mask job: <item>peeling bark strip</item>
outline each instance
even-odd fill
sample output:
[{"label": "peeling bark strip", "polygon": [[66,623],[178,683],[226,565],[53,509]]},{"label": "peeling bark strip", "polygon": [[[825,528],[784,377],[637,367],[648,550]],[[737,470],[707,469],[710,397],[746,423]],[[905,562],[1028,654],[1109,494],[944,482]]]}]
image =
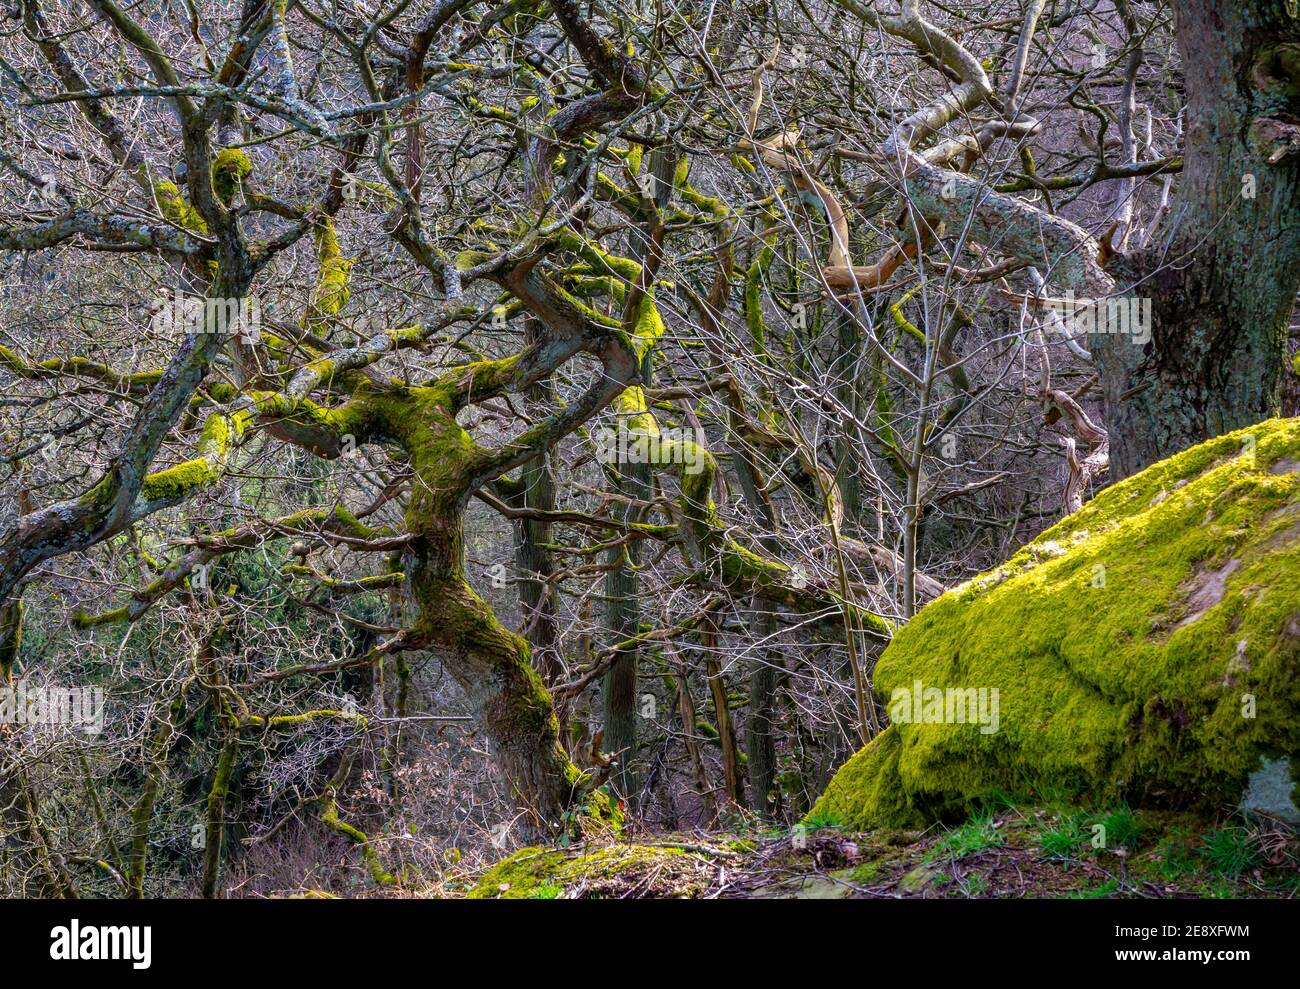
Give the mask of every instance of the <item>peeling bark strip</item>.
[{"label": "peeling bark strip", "polygon": [[1109,439],[1106,431],[1095,425],[1071,395],[1057,389],[1048,388],[1043,395],[1070,417],[1077,434],[1091,449],[1087,456],[1081,460],[1077,456],[1075,439],[1067,437],[1063,441],[1066,450],[1069,475],[1063,499],[1066,515],[1076,511],[1081,507],[1093,481],[1107,469],[1109,461]]},{"label": "peeling bark strip", "polygon": [[[1012,121],[982,129],[978,136],[941,143],[919,154],[913,148],[959,117],[993,98],[993,89],[979,61],[957,41],[921,16],[918,1],[905,2],[899,15],[882,16],[852,0],[838,2],[869,25],[912,42],[924,54],[937,60],[962,81],[953,91],[902,120],[882,146],[879,161],[883,171],[897,173],[903,180],[911,218],[908,232],[913,235],[870,266],[853,266],[849,252],[849,231],[845,213],[835,196],[799,159],[797,132],[785,132],[761,141],[742,139],[740,149],[756,151],[766,164],[791,176],[797,188],[820,198],[831,232],[829,252],[822,276],[827,289],[878,290],[897,269],[929,244],[941,225],[977,242],[997,245],[1000,251],[1044,268],[1071,288],[1100,296],[1108,295],[1114,281],[1101,269],[1098,242],[1082,228],[1012,196],[995,191],[956,170],[943,167],[961,154],[969,164],[991,141],[1013,129],[1025,132],[1037,128],[1036,120]],[[749,115],[750,134],[754,129],[762,99],[761,71],[774,63],[775,55],[755,72],[755,89]],[[1026,21],[1026,31],[1032,34],[1036,13]]]}]

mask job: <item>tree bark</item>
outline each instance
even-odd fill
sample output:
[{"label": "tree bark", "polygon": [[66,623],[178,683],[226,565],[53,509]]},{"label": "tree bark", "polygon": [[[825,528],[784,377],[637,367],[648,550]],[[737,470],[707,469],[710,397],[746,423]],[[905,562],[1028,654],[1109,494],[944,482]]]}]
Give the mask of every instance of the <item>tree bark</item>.
[{"label": "tree bark", "polygon": [[[620,651],[603,678],[602,686],[604,738],[603,749],[616,755],[617,767],[609,779],[614,792],[630,806],[637,792],[637,783],[633,765],[637,743],[637,698],[639,649],[635,645]],[[615,643],[635,638],[640,628],[639,583],[640,542],[633,541],[613,548],[610,555],[612,569],[606,574],[605,589],[607,601],[606,622]],[[625,496],[647,501],[650,493],[650,472],[647,464],[629,464],[622,476],[620,490]],[[620,516],[625,519],[635,519],[636,511],[629,506]]]},{"label": "tree bark", "polygon": [[1177,37],[1183,60],[1188,104],[1185,161],[1176,207],[1166,236],[1139,254],[1118,259],[1111,269],[1134,296],[1152,298],[1151,338],[1143,345],[1137,335],[1093,332],[1090,339],[1104,394],[1112,480],[1117,480],[1203,440],[1278,414],[1289,318],[1300,279],[1300,22],[1289,0],[1186,0],[1175,5]]},{"label": "tree bark", "polygon": [[[550,581],[555,569],[553,556],[547,546],[552,540],[552,524],[546,520],[525,518],[519,521],[516,540],[516,563],[522,575],[518,587],[525,636],[532,649],[534,665],[548,686],[557,682],[562,672],[557,649],[558,632],[555,590]],[[522,504],[524,508],[545,512],[555,510],[555,484],[549,453],[544,453],[520,468]],[[555,404],[554,384],[546,377],[525,391],[528,399],[552,412]],[[538,321],[529,318],[525,328],[525,343],[536,346],[542,341],[543,330]]]}]

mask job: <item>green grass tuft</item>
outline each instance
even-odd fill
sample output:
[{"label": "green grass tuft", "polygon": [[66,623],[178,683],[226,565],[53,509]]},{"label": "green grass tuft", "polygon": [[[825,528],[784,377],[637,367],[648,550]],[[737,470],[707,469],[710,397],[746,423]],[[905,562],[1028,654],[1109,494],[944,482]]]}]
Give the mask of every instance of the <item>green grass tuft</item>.
[{"label": "green grass tuft", "polygon": [[991,814],[986,813],[977,816],[945,835],[935,846],[931,855],[931,859],[942,856],[958,858],[989,848],[1002,846],[1005,842],[1005,837],[995,824]]},{"label": "green grass tuft", "polygon": [[1247,830],[1239,826],[1227,826],[1203,836],[1204,844],[1200,851],[1201,856],[1213,872],[1225,877],[1234,879],[1260,863],[1261,857],[1258,849],[1251,840]]}]

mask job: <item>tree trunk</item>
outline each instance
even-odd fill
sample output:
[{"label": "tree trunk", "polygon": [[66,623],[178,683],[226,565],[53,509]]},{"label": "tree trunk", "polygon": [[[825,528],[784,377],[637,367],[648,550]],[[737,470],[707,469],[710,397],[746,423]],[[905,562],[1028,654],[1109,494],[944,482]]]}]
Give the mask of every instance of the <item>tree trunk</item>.
[{"label": "tree trunk", "polygon": [[[550,581],[555,569],[552,554],[546,547],[551,539],[551,522],[524,518],[519,524],[519,535],[516,545],[516,562],[523,575],[518,584],[522,619],[526,636],[532,648],[534,664],[546,683],[552,684],[562,677],[557,648],[557,615],[554,591]],[[541,456],[521,469],[524,508],[540,511],[555,511],[555,487],[548,456]]]},{"label": "tree trunk", "polygon": [[725,678],[719,658],[716,614],[710,610],[702,622],[700,636],[706,677],[708,681],[713,704],[724,775],[724,786],[729,809],[743,809],[746,805],[745,794],[735,727],[731,714]]},{"label": "tree trunk", "polygon": [[1117,259],[1112,270],[1133,296],[1153,300],[1150,341],[1135,333],[1093,333],[1090,338],[1104,393],[1112,480],[1118,480],[1198,442],[1278,414],[1286,349],[1286,331],[1300,277],[1300,24],[1289,0],[1187,0],[1176,4],[1176,29],[1184,65],[1188,103],[1185,161],[1178,197],[1167,234],[1141,254]]},{"label": "tree trunk", "polygon": [[[633,765],[637,742],[637,699],[639,650],[635,646],[620,651],[602,680],[604,750],[615,754],[617,768],[609,779],[614,792],[631,807],[637,792],[637,783]],[[639,576],[636,567],[640,560],[640,542],[635,541],[614,548],[609,556],[612,567],[606,576],[605,587],[607,602],[606,623],[615,644],[632,638],[639,633],[641,615],[639,600]],[[628,497],[645,500],[650,496],[649,465],[629,463],[622,477],[621,492]],[[620,513],[622,518],[633,519],[638,513],[629,505]]]},{"label": "tree trunk", "polygon": [[493,757],[514,798],[532,814],[532,831],[543,834],[559,830],[565,813],[583,791],[583,775],[570,760],[560,741],[558,722],[550,696],[532,664],[528,643],[498,622],[490,607],[460,578],[454,577],[421,586],[418,599],[430,605],[425,614],[439,616],[431,629],[448,671],[466,694],[493,743]]},{"label": "tree trunk", "polygon": [[[776,787],[776,750],[772,731],[776,694],[781,656],[777,649],[767,649],[757,660],[750,675],[748,715],[746,725],[746,751],[749,786],[753,808],[763,820],[771,820],[779,803],[779,794]],[[755,617],[753,628],[755,637],[767,638],[776,632],[775,614],[767,608]]]},{"label": "tree trunk", "polygon": [[703,802],[705,823],[712,825],[718,818],[718,805],[715,792],[710,784],[699,739],[696,708],[690,689],[688,670],[685,662],[677,659],[675,666],[679,718],[681,723],[683,744],[686,749],[694,775],[697,789]]},{"label": "tree trunk", "polygon": [[[555,569],[553,556],[547,546],[552,541],[552,524],[546,520],[520,519],[516,534],[516,563],[522,575],[518,586],[524,634],[532,649],[533,663],[548,687],[560,679],[562,671],[557,650],[558,635],[555,590],[550,581]],[[545,452],[520,468],[522,508],[544,512],[554,511],[556,492],[549,452]],[[529,387],[525,393],[529,401],[544,409],[548,414],[554,410],[555,400],[554,384],[548,377]],[[531,318],[525,322],[525,343],[530,346],[540,343],[543,331],[539,320]]]},{"label": "tree trunk", "polygon": [[209,899],[216,898],[220,893],[223,845],[226,825],[226,805],[238,751],[238,739],[233,728],[231,734],[222,745],[214,772],[214,779],[208,794],[203,876],[201,890],[202,898]]},{"label": "tree trunk", "polygon": [[404,637],[403,648],[432,648],[462,690],[492,742],[494,759],[514,798],[529,814],[534,833],[554,832],[564,825],[565,814],[585,792],[586,777],[571,761],[560,740],[559,725],[551,697],[533,664],[529,643],[499,622],[491,608],[470,586],[465,575],[463,521],[465,505],[474,484],[469,436],[455,419],[455,407],[446,394],[435,389],[413,389],[376,400],[364,412],[380,423],[375,427],[407,449],[416,478],[405,515],[411,539],[403,554],[404,583],[419,614]]},{"label": "tree trunk", "polygon": [[[622,650],[604,677],[602,691],[604,706],[604,749],[616,754],[617,767],[611,778],[612,788],[630,809],[640,791],[633,763],[637,755],[638,681],[639,649]],[[640,541],[634,541],[614,548],[610,556],[612,567],[606,580],[608,626],[616,644],[638,635],[641,621],[639,565]],[[628,229],[628,257],[641,267],[643,278],[652,275],[658,264],[655,242],[663,234],[659,210],[666,205],[673,185],[676,156],[671,151],[656,148],[641,165],[654,179],[652,202],[643,208],[643,222]],[[650,463],[630,463],[623,466],[620,489],[626,496],[648,502],[653,490]],[[653,378],[653,347],[643,354],[639,384],[649,388]],[[621,512],[624,519],[634,518],[638,511],[630,505]],[[652,278],[636,290],[645,291],[652,283]],[[618,428],[629,428],[630,422]]]}]

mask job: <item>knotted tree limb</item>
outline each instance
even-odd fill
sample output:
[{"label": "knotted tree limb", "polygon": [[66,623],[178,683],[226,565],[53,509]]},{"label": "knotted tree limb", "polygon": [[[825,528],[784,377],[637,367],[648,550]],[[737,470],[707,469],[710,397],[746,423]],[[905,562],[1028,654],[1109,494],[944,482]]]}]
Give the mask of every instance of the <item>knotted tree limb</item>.
[{"label": "knotted tree limb", "polygon": [[1093,423],[1075,399],[1067,393],[1058,389],[1048,388],[1043,391],[1043,396],[1052,402],[1068,416],[1080,440],[1090,448],[1090,452],[1081,460],[1077,455],[1075,438],[1069,437],[1063,438],[1068,467],[1068,475],[1063,497],[1064,510],[1068,515],[1082,507],[1084,495],[1088,490],[1093,480],[1107,469],[1109,461],[1109,444],[1107,432]]}]

